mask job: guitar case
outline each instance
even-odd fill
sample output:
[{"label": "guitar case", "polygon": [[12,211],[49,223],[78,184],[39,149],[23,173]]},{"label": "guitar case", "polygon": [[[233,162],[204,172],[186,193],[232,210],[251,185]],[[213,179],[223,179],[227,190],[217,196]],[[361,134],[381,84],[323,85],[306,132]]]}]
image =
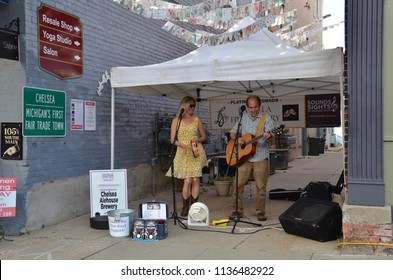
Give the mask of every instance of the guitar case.
[{"label": "guitar case", "polygon": [[295,201],[301,197],[307,197],[307,198],[323,200],[328,201],[332,201],[333,194],[340,195],[342,190],[344,186],[344,172],[343,170],[336,185],[332,185],[330,182],[324,181],[313,181],[309,182],[305,188],[299,188],[296,190],[288,190],[281,188],[273,189],[269,191],[269,199],[284,200],[288,200]]},{"label": "guitar case", "polygon": [[275,200],[286,200],[295,201],[301,197],[305,197],[315,199],[323,200],[327,201],[331,201],[332,195],[331,191],[332,185],[328,182],[316,181],[318,182],[309,182],[305,188],[300,188],[296,190],[289,190],[281,188],[273,189],[269,191],[269,199]]},{"label": "guitar case", "polygon": [[303,189],[300,188],[296,190],[288,190],[281,188],[277,188],[269,191],[269,199],[274,200],[286,200],[295,201],[300,198],[303,192]]}]

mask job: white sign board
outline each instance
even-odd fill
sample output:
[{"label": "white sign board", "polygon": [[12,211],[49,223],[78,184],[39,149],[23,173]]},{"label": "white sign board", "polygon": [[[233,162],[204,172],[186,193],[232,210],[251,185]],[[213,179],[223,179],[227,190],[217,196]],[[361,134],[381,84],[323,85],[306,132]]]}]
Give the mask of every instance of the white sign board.
[{"label": "white sign board", "polygon": [[71,99],[71,130],[83,130],[83,100]]},{"label": "white sign board", "polygon": [[108,211],[112,210],[121,209],[128,209],[127,182],[127,171],[124,169],[119,169],[115,170],[90,170],[90,193],[91,213],[91,217],[94,217],[98,215],[102,216],[106,216]]},{"label": "white sign board", "polygon": [[84,101],[85,106],[85,130],[94,131],[96,130],[96,102],[94,101]]},{"label": "white sign board", "polygon": [[[288,128],[298,128],[305,127],[305,96],[300,96],[298,97],[272,98],[261,98],[261,110],[271,116],[272,119],[277,126],[283,124]],[[246,99],[215,99],[210,101],[211,125],[211,129],[230,130],[235,126],[236,122],[239,118],[239,111],[242,105],[246,105]]]},{"label": "white sign board", "polygon": [[143,219],[152,220],[166,220],[167,218],[167,204],[165,203],[157,202],[151,201],[153,202],[146,202],[141,204],[141,211],[142,215],[141,215]]},{"label": "white sign board", "polygon": [[0,178],[0,218],[11,217],[15,217],[16,215],[16,178]]}]

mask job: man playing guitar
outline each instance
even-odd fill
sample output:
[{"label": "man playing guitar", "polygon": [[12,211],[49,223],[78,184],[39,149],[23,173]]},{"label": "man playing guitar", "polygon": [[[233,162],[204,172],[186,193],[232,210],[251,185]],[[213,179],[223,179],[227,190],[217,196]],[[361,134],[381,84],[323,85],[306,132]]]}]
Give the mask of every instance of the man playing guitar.
[{"label": "man playing guitar", "polygon": [[[238,172],[238,195],[234,191],[233,198],[233,212],[229,219],[241,218],[243,215],[243,200],[244,186],[247,184],[252,171],[256,186],[257,195],[256,200],[256,207],[257,219],[260,221],[266,221],[266,191],[268,176],[269,141],[272,136],[271,131],[274,129],[275,125],[270,116],[265,113],[261,112],[261,99],[257,96],[249,96],[246,101],[247,111],[241,119],[240,133],[241,137],[250,134],[256,137],[263,135],[263,137],[260,137],[256,143],[256,149],[255,154],[252,155],[239,165]],[[230,132],[230,136],[233,141],[235,139],[239,125],[237,122]],[[245,144],[244,140],[240,137],[238,141],[239,146]],[[236,208],[236,198],[238,203]]]}]

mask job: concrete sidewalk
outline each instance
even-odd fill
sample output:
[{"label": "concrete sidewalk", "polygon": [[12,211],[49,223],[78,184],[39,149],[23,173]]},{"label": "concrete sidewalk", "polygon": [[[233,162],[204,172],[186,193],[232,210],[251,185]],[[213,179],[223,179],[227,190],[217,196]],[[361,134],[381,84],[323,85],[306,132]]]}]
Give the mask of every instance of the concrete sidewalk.
[{"label": "concrete sidewalk", "polygon": [[[255,188],[251,182],[245,189],[244,199],[245,217],[240,220],[263,224],[258,228],[251,224],[240,222],[235,225],[232,221],[226,226],[193,227],[183,228],[180,223],[172,219],[168,219],[168,238],[154,242],[147,242],[135,241],[128,237],[112,237],[107,230],[92,229],[89,222],[90,214],[84,215],[67,221],[29,234],[18,236],[6,236],[0,243],[0,260],[22,260],[45,259],[68,260],[174,260],[236,260],[241,259],[245,260],[266,259],[274,260],[345,259],[389,259],[393,257],[379,256],[345,256],[340,254],[337,241],[320,242],[285,233],[282,228],[278,218],[294,202],[285,200],[267,200],[267,221],[262,223],[258,222],[254,211],[255,197]],[[294,189],[302,188],[312,181],[328,181],[335,185],[343,168],[343,152],[327,152],[323,154],[296,159],[289,163],[289,168],[285,170],[276,170],[274,174],[269,177],[269,189],[279,188]],[[217,196],[214,186],[206,186],[201,194],[200,201],[208,206],[210,214],[210,221],[228,218],[231,212],[231,197]],[[153,200],[168,202],[169,212],[173,211],[172,190],[143,200],[130,202],[130,208],[137,209],[141,202]],[[176,194],[178,213],[180,213],[180,205],[181,193]]]}]

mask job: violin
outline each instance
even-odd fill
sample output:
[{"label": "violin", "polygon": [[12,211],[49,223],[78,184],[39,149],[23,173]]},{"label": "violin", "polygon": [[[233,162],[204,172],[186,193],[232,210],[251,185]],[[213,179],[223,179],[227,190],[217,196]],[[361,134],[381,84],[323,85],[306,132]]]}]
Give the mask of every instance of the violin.
[{"label": "violin", "polygon": [[194,157],[197,158],[200,156],[197,145],[197,142],[195,141],[190,141],[191,149]]}]

